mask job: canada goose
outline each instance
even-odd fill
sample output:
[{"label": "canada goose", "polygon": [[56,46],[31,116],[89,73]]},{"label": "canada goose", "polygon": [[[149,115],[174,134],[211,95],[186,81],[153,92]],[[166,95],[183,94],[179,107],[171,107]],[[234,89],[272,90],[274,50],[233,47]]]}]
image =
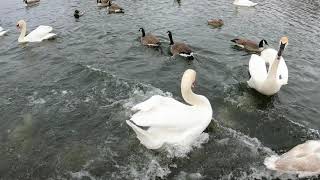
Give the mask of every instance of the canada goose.
[{"label": "canada goose", "polygon": [[224,24],[223,20],[221,19],[210,19],[212,20],[208,20],[208,25],[211,25],[216,28],[219,27],[223,26]]},{"label": "canada goose", "polygon": [[236,0],[232,3],[235,5],[239,6],[243,6],[252,7],[257,5],[259,3],[255,3],[249,0]]},{"label": "canada goose", "polygon": [[24,5],[32,5],[37,3],[41,0],[24,0],[22,1],[26,4]]},{"label": "canada goose", "polygon": [[97,0],[97,3],[98,7],[105,7],[109,6],[109,2],[112,0]]},{"label": "canada goose", "polygon": [[187,44],[180,42],[174,42],[173,40],[171,31],[169,31],[167,32],[170,40],[170,50],[173,56],[178,55],[185,57],[191,60],[193,60],[194,59],[192,50],[191,49]]},{"label": "canada goose", "polygon": [[110,3],[112,2],[110,0],[108,6],[109,13],[124,13],[124,12],[123,8],[122,8],[118,5],[114,3]]},{"label": "canada goose", "polygon": [[77,19],[83,15],[84,15],[84,12],[80,12],[79,10],[75,10],[74,15],[75,18]]},{"label": "canada goose", "polygon": [[0,36],[2,36],[6,34],[7,32],[8,31],[4,31],[4,30],[1,26],[0,29]]},{"label": "canada goose", "polygon": [[151,34],[147,34],[146,36],[144,29],[142,28],[141,28],[138,30],[142,32],[141,41],[141,43],[146,46],[157,47],[159,47],[161,43],[160,43],[159,39],[155,36]]},{"label": "canada goose", "polygon": [[265,159],[264,163],[268,169],[274,170],[283,173],[297,174],[299,178],[318,175],[320,174],[320,140],[309,140],[304,143],[296,146],[289,151],[279,156],[277,155],[273,155]]},{"label": "canada goose", "polygon": [[[249,87],[256,89],[260,93],[265,95],[270,96],[278,92],[282,86],[287,83],[288,74],[287,76],[288,71],[283,58],[282,57],[283,52],[285,48],[288,44],[288,38],[283,36],[280,40],[280,46],[278,52],[273,56],[274,60],[272,62],[270,59],[272,57],[268,57],[269,59],[264,59],[265,57],[263,55],[259,56],[255,54],[252,55],[249,62],[249,72],[251,76],[247,82]],[[267,72],[266,62],[271,63],[268,71]]]},{"label": "canada goose", "polygon": [[53,28],[49,26],[44,26],[42,25],[38,27],[27,35],[26,34],[27,29],[26,24],[27,23],[23,20],[19,20],[17,23],[17,27],[21,32],[20,37],[19,35],[18,41],[19,43],[32,42],[40,42],[43,40],[49,39],[54,37],[57,35],[53,33],[49,33],[51,32]]},{"label": "canada goose", "polygon": [[236,44],[236,46],[237,46],[247,50],[250,51],[260,52],[265,49],[265,46],[269,44],[268,43],[265,39],[262,39],[259,43],[259,44],[251,40],[245,39],[238,38],[230,40]]}]

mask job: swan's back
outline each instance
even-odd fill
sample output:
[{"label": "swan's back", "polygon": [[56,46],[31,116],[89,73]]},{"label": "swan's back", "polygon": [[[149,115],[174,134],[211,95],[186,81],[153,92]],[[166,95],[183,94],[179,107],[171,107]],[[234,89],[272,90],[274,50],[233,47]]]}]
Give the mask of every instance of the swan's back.
[{"label": "swan's back", "polygon": [[45,39],[49,39],[51,37],[55,35],[56,34],[50,33],[53,29],[53,28],[49,26],[44,26],[42,25],[38,27],[27,35],[26,37],[30,42],[34,42],[41,41]]},{"label": "swan's back", "polygon": [[269,169],[286,172],[296,173],[304,175],[309,175],[320,174],[320,141],[318,140],[311,140],[306,142],[295,147],[286,153],[280,156],[274,156],[266,158],[265,163],[265,164]]},{"label": "swan's back", "polygon": [[159,149],[164,143],[185,145],[189,145],[196,137],[200,135],[210,122],[212,117],[212,111],[211,107],[204,108],[187,105],[173,99],[173,98],[156,95],[132,108],[133,111],[137,111],[127,123],[135,132],[141,143],[150,149]]},{"label": "swan's back", "polygon": [[253,54],[250,59],[249,62],[249,72],[251,76],[251,82],[252,80],[256,83],[263,83],[267,77],[268,74],[267,73],[265,62],[261,57],[255,54]]}]

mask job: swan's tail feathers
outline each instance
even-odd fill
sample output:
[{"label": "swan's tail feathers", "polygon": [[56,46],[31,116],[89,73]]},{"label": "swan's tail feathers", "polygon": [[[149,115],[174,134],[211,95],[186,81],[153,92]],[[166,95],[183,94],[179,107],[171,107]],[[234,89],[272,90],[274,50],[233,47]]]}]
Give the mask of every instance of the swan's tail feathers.
[{"label": "swan's tail feathers", "polygon": [[264,163],[264,164],[268,169],[273,170],[277,170],[276,167],[276,162],[279,158],[280,157],[276,155],[272,155],[272,156],[265,158]]},{"label": "swan's tail feathers", "polygon": [[136,125],[133,121],[129,120],[126,120],[126,123],[133,129],[141,143],[149,149],[157,149],[161,147],[162,145],[163,144],[158,142],[160,141],[157,141],[155,137],[154,137],[147,131],[143,129]]},{"label": "swan's tail feathers", "polygon": [[52,33],[48,33],[46,36],[45,35],[43,39],[52,39],[56,37],[56,34]]},{"label": "swan's tail feathers", "polygon": [[147,100],[138,104],[131,108],[133,109],[130,110],[135,111],[141,111],[145,112],[150,110],[151,109],[161,101],[162,96],[158,95],[155,95],[153,96]]}]

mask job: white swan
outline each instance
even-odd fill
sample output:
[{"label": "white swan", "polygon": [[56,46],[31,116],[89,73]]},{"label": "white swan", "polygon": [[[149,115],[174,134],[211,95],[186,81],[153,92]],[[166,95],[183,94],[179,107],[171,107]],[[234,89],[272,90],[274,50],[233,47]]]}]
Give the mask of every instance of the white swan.
[{"label": "white swan", "polygon": [[1,26],[0,28],[0,37],[6,34],[7,32],[8,31],[4,31],[4,30]]},{"label": "white swan", "polygon": [[[284,50],[288,43],[288,38],[286,37],[282,37],[280,41],[280,47],[273,61],[269,59],[273,56],[270,56],[265,57],[266,54],[263,56],[260,56],[253,54],[250,59],[249,64],[249,72],[251,76],[251,78],[247,82],[250,87],[255,89],[262,94],[270,96],[276,93],[280,90],[281,86],[287,83],[288,77],[287,70],[283,72],[279,71],[282,69],[287,66],[282,65],[280,70],[279,65],[282,60],[284,64],[284,61],[282,57],[281,57]],[[269,71],[267,73],[266,63],[267,62],[271,63],[269,67]],[[264,56],[266,59],[263,59]]]},{"label": "white swan", "polygon": [[153,96],[149,99],[143,102],[138,104],[131,109],[134,111],[139,111],[131,117],[131,119],[126,121],[129,126],[132,127],[141,143],[150,149],[159,149],[164,143],[185,146],[189,146],[205,129],[211,121],[212,117],[212,109],[209,100],[204,96],[196,94],[192,92],[193,83],[195,82],[196,74],[194,70],[189,69],[184,72],[181,83],[181,92],[184,99],[189,105],[184,104],[171,98],[158,95]]},{"label": "white swan", "polygon": [[285,153],[280,156],[274,155],[265,159],[264,163],[268,169],[279,171],[284,173],[288,173],[297,174],[301,177],[311,176],[320,174],[320,141],[318,140],[309,140],[302,144],[296,146],[292,149],[286,153]]},{"label": "white swan", "polygon": [[239,6],[243,6],[252,7],[257,5],[259,3],[255,3],[249,0],[236,0],[232,3],[235,5]]},{"label": "white swan", "polygon": [[44,26],[42,25],[37,28],[31,32],[26,36],[26,29],[27,31],[26,22],[23,20],[21,20],[17,22],[17,27],[21,32],[20,37],[19,35],[18,41],[19,43],[30,42],[40,42],[43,40],[50,39],[57,35],[53,33],[49,33],[51,32],[53,28],[49,26]]}]

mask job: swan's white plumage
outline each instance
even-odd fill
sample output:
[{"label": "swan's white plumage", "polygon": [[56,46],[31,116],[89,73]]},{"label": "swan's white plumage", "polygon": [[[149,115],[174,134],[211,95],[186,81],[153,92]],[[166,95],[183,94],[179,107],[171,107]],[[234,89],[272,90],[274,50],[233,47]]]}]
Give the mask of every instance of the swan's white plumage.
[{"label": "swan's white plumage", "polygon": [[255,3],[249,0],[236,0],[232,3],[235,5],[240,6],[245,6],[250,7],[255,6],[259,3]]},{"label": "swan's white plumage", "polygon": [[29,42],[40,42],[40,41],[48,39],[56,35],[54,33],[50,33],[53,29],[53,28],[49,26],[45,26],[41,25],[27,35],[25,38],[28,39]]},{"label": "swan's white plumage", "polygon": [[[288,80],[288,70],[285,62],[283,58],[277,59],[277,51],[269,48],[262,51],[261,56],[253,54],[250,59],[249,64],[249,71],[251,78],[247,82],[250,87],[255,89],[259,92],[265,95],[272,95],[276,93],[280,90],[281,86],[287,84]],[[271,69],[274,64],[274,71]],[[267,70],[267,64],[269,64],[269,68]]]},{"label": "swan's white plumage", "polygon": [[268,169],[274,170],[282,172],[289,173],[299,174],[299,177],[302,177],[315,175],[320,174],[320,141],[318,140],[310,140],[302,144],[298,145],[286,153],[280,156],[274,155],[265,159],[264,163]]},{"label": "swan's white plumage", "polygon": [[21,32],[20,36],[18,40],[20,43],[27,42],[40,42],[44,40],[52,38],[56,36],[56,34],[50,32],[54,29],[53,28],[49,26],[45,26],[41,25],[27,35],[26,34],[26,23],[24,20],[20,20],[19,22],[18,20],[17,26],[20,30]]},{"label": "swan's white plumage", "polygon": [[[282,85],[286,85],[288,82],[288,69],[286,64],[283,58],[281,57],[277,73],[277,77],[279,77],[279,81],[280,81]],[[271,65],[274,61],[275,60],[277,55],[277,51],[276,50],[271,48],[267,48],[261,52],[261,56],[265,61],[265,62],[269,64],[269,68],[268,71],[270,71]]]},{"label": "swan's white plumage", "polygon": [[8,31],[4,31],[4,30],[1,26],[0,29],[0,36],[2,36],[6,34],[7,32]]},{"label": "swan's white plumage", "polygon": [[192,91],[189,95],[184,96],[189,100],[193,98],[194,105],[186,105],[169,97],[165,97],[158,95],[153,96],[149,99],[143,102],[138,104],[131,109],[136,112],[127,123],[135,132],[141,143],[150,149],[157,149],[163,146],[165,143],[185,146],[189,146],[203,131],[207,127],[211,120],[212,116],[212,109],[209,100],[204,96],[193,94]]}]

